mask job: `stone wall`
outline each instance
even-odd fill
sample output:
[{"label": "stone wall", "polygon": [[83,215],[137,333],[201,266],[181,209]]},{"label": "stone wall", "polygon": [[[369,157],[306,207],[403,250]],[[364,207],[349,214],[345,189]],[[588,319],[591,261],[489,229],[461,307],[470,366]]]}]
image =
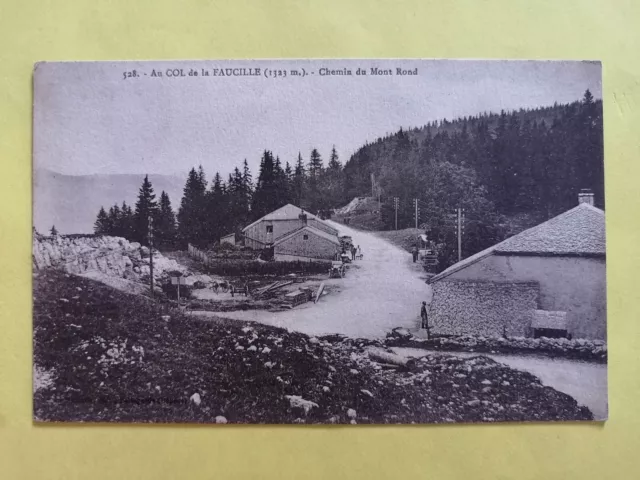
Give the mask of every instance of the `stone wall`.
[{"label": "stone wall", "polygon": [[537,282],[540,286],[539,308],[543,310],[567,312],[568,332],[575,338],[606,339],[606,263],[604,258],[521,256],[491,255],[458,271],[442,280],[463,280],[481,282],[495,281],[510,282]]},{"label": "stone wall", "polygon": [[433,299],[430,306],[429,322],[433,332],[437,334],[458,335],[470,334],[488,336],[500,336],[504,333],[510,336],[528,336],[532,317],[532,312],[538,308],[540,289],[538,282],[490,282],[444,279],[433,284]]}]

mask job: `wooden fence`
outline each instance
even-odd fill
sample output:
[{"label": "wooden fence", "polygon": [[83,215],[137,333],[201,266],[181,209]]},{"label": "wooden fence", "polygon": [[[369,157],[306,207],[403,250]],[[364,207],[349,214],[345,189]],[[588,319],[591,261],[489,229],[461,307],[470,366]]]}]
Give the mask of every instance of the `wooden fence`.
[{"label": "wooden fence", "polygon": [[205,252],[201,250],[190,244],[188,244],[188,252],[189,256],[195,259],[199,260],[203,263],[208,266],[211,264],[212,260]]}]

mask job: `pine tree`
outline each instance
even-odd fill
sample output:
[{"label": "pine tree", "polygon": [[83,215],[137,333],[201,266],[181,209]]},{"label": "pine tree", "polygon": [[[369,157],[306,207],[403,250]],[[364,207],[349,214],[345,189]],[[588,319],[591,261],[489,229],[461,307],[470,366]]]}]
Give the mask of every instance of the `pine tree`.
[{"label": "pine tree", "polygon": [[202,166],[200,166],[197,172],[193,167],[188,175],[184,189],[180,207],[177,215],[179,236],[183,244],[191,243],[201,247],[205,246],[213,240],[207,217],[206,180]]},{"label": "pine tree", "polygon": [[134,226],[134,214],[132,209],[127,203],[123,201],[121,209],[121,220],[120,229],[124,238],[131,240],[135,237]]},{"label": "pine tree", "polygon": [[58,236],[58,232],[55,226],[56,225],[53,225],[50,230],[50,234],[52,237],[56,237]]},{"label": "pine tree", "polygon": [[148,175],[146,175],[140,188],[137,201],[135,206],[134,221],[134,239],[139,242],[144,244],[148,244],[148,230],[149,218],[155,219],[158,209],[152,185],[148,178]]},{"label": "pine tree", "polygon": [[166,247],[172,246],[176,238],[176,219],[168,194],[162,190],[160,198],[159,209],[157,217],[155,230],[158,243],[163,246]]},{"label": "pine tree", "polygon": [[253,219],[259,218],[283,205],[278,205],[277,182],[275,167],[275,161],[271,152],[264,150],[260,165],[260,170],[256,187],[253,197],[251,211]]},{"label": "pine tree", "polygon": [[96,220],[94,224],[94,233],[97,235],[107,235],[108,227],[108,216],[104,208],[105,207],[101,207]]},{"label": "pine tree", "polygon": [[121,211],[118,205],[114,204],[110,209],[108,215],[108,230],[107,234],[111,236],[122,236],[122,220]]},{"label": "pine tree", "polygon": [[323,166],[322,159],[317,149],[313,148],[311,152],[308,170],[307,189],[304,202],[306,207],[312,212],[317,213],[322,207],[323,201],[320,183],[323,170]]},{"label": "pine tree", "polygon": [[309,171],[309,178],[318,178],[323,169],[323,163],[320,154],[316,148],[313,148],[311,152],[308,171]]},{"label": "pine tree", "polygon": [[245,207],[248,215],[249,214],[251,206],[252,197],[254,189],[252,175],[250,170],[246,159],[244,159],[243,165],[242,182],[244,190],[245,198]]},{"label": "pine tree", "polygon": [[305,169],[302,157],[300,151],[299,153],[294,171],[293,177],[292,194],[292,199],[294,204],[298,206],[302,206],[302,200],[304,192],[305,176]]},{"label": "pine tree", "polygon": [[328,165],[328,169],[332,171],[341,171],[342,169],[342,165],[339,160],[335,145],[332,148]]}]

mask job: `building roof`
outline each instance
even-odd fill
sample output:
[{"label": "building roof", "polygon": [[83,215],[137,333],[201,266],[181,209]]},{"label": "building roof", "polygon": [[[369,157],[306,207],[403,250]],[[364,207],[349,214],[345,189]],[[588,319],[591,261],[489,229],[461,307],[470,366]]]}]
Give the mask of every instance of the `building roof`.
[{"label": "building roof", "polygon": [[285,234],[277,238],[274,242],[274,246],[304,231],[309,233],[323,238],[328,240],[337,245],[341,245],[337,237],[314,227],[309,225],[305,225],[300,227]]},{"label": "building roof", "polygon": [[292,204],[288,204],[275,210],[255,221],[243,229],[244,231],[257,224],[263,221],[276,221],[298,219],[301,212],[306,214],[308,220],[313,219],[320,221],[316,216]]},{"label": "building roof", "polygon": [[430,279],[430,283],[437,281],[481,260],[490,255],[554,256],[605,256],[605,216],[603,211],[586,203],[581,203],[576,207],[532,228],[526,230],[495,245],[473,255],[457,263]]}]

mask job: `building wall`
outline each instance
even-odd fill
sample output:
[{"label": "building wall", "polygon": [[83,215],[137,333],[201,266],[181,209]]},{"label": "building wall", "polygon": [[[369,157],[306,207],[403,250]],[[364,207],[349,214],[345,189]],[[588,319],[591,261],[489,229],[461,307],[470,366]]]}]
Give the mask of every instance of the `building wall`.
[{"label": "building wall", "polygon": [[520,256],[491,255],[435,283],[434,287],[440,282],[451,280],[504,281],[534,281],[540,284],[539,309],[566,312],[569,333],[575,338],[606,339],[606,271],[604,258]]},{"label": "building wall", "polygon": [[471,334],[487,336],[500,336],[505,333],[510,336],[528,336],[533,312],[538,307],[539,293],[539,285],[534,282],[502,282],[463,280],[454,280],[449,277],[433,284],[433,297],[429,310],[429,321],[434,333],[454,335]]},{"label": "building wall", "polygon": [[[283,235],[302,226],[303,225],[300,219],[296,219],[280,220],[264,220],[259,222],[244,232],[245,236],[245,246],[254,249],[260,249],[264,248],[266,244],[274,242],[278,238]],[[331,234],[337,235],[337,231],[323,222],[311,218],[308,222],[309,226],[319,229]],[[267,233],[267,226],[273,227],[273,233]]]},{"label": "building wall", "polygon": [[[307,231],[301,231],[290,238],[274,246],[274,254],[277,260],[286,256],[291,256],[329,260],[333,260],[338,249],[338,245],[325,238],[315,235],[311,232]],[[304,241],[304,235],[308,235],[308,239]]]},{"label": "building wall", "polygon": [[[270,220],[262,220],[244,232],[246,240],[245,245],[255,249],[263,249],[267,244],[272,243],[279,237],[291,231],[301,227],[303,223],[298,219],[292,219],[290,220],[278,220],[274,221]],[[272,233],[267,233],[267,226],[270,226],[274,229]]]},{"label": "building wall", "polygon": [[235,234],[231,234],[220,238],[220,244],[227,243],[231,245],[236,245],[236,238]]}]

